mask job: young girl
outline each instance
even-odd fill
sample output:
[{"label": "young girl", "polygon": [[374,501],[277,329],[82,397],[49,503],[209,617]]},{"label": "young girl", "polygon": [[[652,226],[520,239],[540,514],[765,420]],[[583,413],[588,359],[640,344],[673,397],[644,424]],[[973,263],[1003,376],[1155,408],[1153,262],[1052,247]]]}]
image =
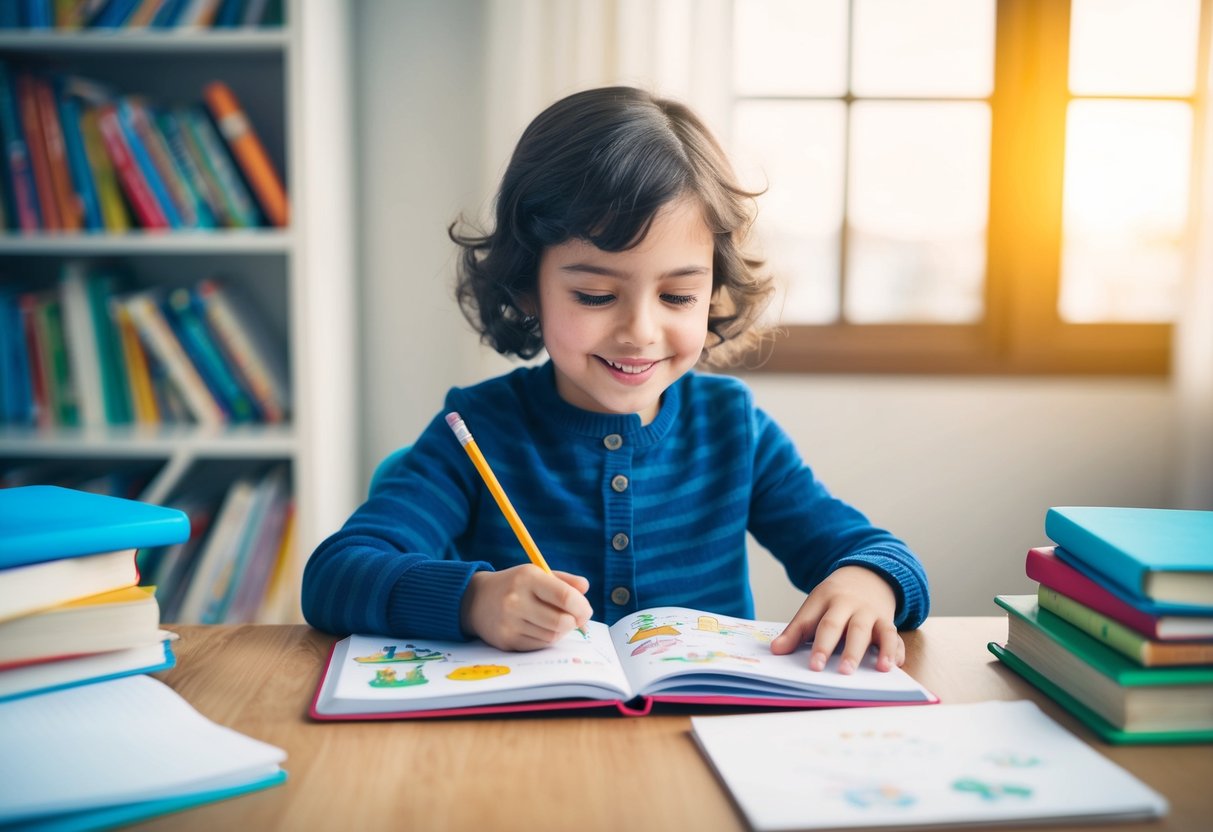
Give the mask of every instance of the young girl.
[{"label": "young girl", "polygon": [[[812,639],[808,666],[818,670],[841,644],[840,671],[852,672],[872,643],[879,646],[877,666],[886,670],[905,661],[898,628],[916,628],[928,614],[927,582],[921,564],[902,542],[826,491],[783,433],[736,378],[694,372],[700,361],[724,362],[754,346],[756,320],[770,293],[769,280],[744,253],[754,196],[740,187],[718,143],[685,106],[628,87],[574,93],[546,110],[523,132],[496,200],[496,227],[484,236],[450,233],[463,250],[456,293],[466,316],[497,352],[529,358],[546,349],[548,362],[449,393],[441,411],[347,523],[313,552],[303,576],[303,612],[313,626],[336,633],[371,632],[400,637],[483,640],[505,650],[530,650],[549,645],[592,617],[610,623],[647,606],[677,605],[752,619],[746,552],[747,531],[781,560],[794,584],[809,595],[771,649],[786,654]],[[531,564],[443,416],[459,411],[548,562],[560,570],[549,575]]]}]

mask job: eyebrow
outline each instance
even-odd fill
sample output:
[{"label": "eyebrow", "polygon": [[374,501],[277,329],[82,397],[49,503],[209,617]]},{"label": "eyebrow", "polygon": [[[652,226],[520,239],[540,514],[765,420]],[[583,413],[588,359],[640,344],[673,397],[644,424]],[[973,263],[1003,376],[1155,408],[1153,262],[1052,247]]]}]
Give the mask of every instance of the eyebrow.
[{"label": "eyebrow", "polygon": [[[587,263],[573,263],[560,266],[560,271],[571,274],[590,274],[622,279],[628,276],[627,272]],[[699,275],[708,273],[711,269],[707,266],[689,265],[670,270],[661,274],[660,278],[682,277]]]}]

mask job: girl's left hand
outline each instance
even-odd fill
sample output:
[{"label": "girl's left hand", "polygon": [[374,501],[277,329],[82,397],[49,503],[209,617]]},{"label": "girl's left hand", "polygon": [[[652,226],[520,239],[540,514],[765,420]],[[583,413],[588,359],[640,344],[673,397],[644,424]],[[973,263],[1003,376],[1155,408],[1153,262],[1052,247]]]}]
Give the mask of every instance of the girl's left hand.
[{"label": "girl's left hand", "polygon": [[876,666],[882,672],[905,663],[905,646],[893,623],[896,612],[896,596],[892,587],[875,571],[859,566],[849,565],[838,568],[812,590],[796,614],[781,634],[772,641],[771,648],[773,654],[789,654],[811,638],[813,643],[809,659],[810,670],[822,670],[845,633],[845,644],[838,667],[840,673],[849,674],[855,671],[871,643],[880,646]]}]

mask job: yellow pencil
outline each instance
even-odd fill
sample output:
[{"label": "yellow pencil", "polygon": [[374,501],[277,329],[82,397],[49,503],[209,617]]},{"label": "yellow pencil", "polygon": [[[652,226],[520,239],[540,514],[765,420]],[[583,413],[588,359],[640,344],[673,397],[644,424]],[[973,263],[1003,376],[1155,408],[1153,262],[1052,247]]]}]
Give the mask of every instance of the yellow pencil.
[{"label": "yellow pencil", "polygon": [[[549,575],[552,571],[491,469],[461,417],[456,411],[446,414],[445,419],[473,463],[532,563]],[[583,628],[577,627],[578,631],[584,636],[588,635]]]}]

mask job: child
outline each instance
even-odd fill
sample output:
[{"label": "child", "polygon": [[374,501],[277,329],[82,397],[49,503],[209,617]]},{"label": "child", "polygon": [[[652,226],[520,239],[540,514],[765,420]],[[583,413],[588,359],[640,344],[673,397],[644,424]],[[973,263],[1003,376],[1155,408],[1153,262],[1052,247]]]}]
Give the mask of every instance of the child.
[{"label": "child", "polygon": [[[400,637],[455,639],[476,637],[505,650],[546,647],[592,616],[610,623],[647,606],[678,605],[752,619],[746,555],[746,530],[785,564],[790,579],[809,596],[771,649],[786,654],[812,638],[809,666],[818,670],[841,643],[840,671],[851,673],[872,643],[879,645],[878,668],[903,664],[905,649],[896,627],[916,628],[928,614],[927,582],[921,564],[902,542],[826,491],[782,431],[735,378],[695,373],[700,359],[727,360],[755,344],[755,321],[770,294],[770,283],[744,253],[754,195],[740,188],[720,147],[699,119],[683,105],[619,86],[574,94],[547,108],[524,132],[505,173],[496,202],[496,227],[485,236],[450,234],[463,250],[456,293],[466,316],[497,352],[529,358],[546,348],[549,360],[467,388],[451,390],[441,411],[341,530],[322,543],[308,561],[303,578],[303,611],[311,625],[333,632],[371,632]],[[443,416],[459,411],[548,562],[563,570],[548,575],[530,563]]]}]

